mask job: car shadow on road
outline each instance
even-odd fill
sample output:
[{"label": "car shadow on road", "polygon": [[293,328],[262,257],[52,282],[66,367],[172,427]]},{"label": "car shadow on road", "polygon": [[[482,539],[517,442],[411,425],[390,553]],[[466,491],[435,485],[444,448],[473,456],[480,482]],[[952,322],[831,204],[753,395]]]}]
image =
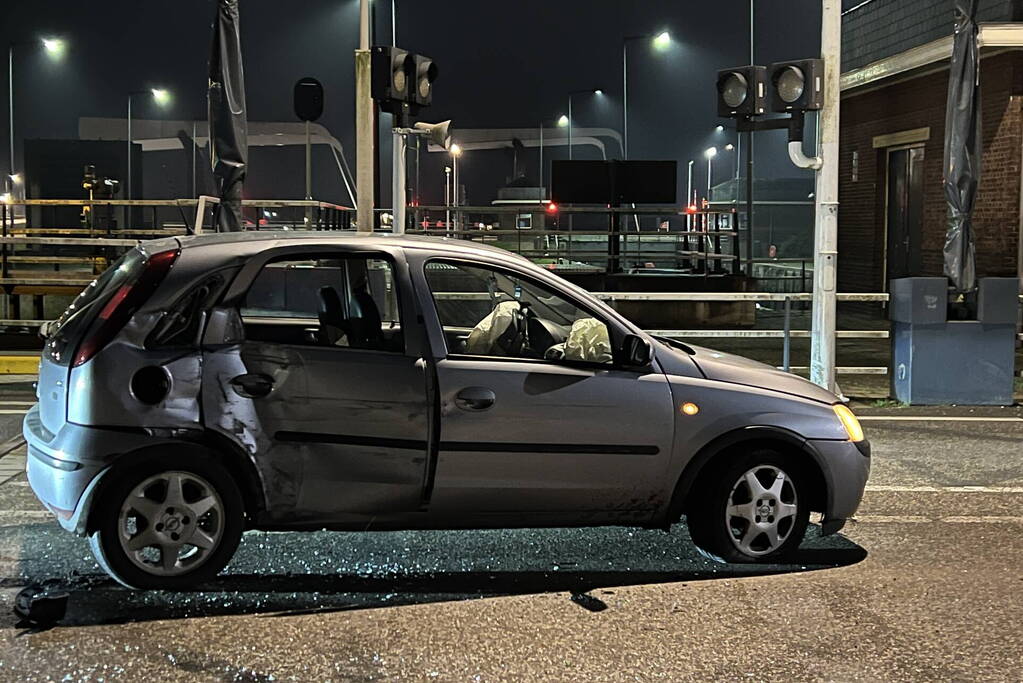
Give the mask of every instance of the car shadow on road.
[{"label": "car shadow on road", "polygon": [[[727,579],[814,571],[852,565],[866,558],[866,550],[842,536],[819,537],[819,527],[812,527],[793,561],[785,564],[725,565],[704,557],[692,544],[683,524],[674,526],[670,533],[622,528],[343,533],[327,532],[285,533],[247,532],[234,560],[220,577],[196,590],[184,592],[130,591],[111,581],[73,545],[62,552],[61,545],[82,541],[59,531],[40,530],[46,538],[47,555],[35,551],[23,564],[19,577],[0,580],[0,587],[40,584],[70,592],[68,611],[60,625],[92,625],[224,615],[258,614],[271,617],[516,595],[562,593],[582,608],[596,613],[608,608],[601,598],[617,587]],[[0,615],[0,628],[15,624],[11,613]]]}]

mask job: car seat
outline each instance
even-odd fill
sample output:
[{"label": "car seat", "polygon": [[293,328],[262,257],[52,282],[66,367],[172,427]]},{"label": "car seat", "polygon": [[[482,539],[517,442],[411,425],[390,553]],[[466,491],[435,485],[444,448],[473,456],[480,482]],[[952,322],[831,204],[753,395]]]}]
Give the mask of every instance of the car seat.
[{"label": "car seat", "polygon": [[319,303],[318,307],[319,331],[318,335],[320,343],[326,345],[335,345],[345,335],[344,314],[340,298],[336,290],[329,286],[323,286],[318,291]]}]

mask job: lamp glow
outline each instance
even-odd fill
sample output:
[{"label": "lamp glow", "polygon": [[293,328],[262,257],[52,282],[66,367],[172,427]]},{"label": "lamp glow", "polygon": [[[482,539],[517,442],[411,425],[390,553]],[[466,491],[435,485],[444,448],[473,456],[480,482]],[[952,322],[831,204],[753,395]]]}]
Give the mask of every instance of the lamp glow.
[{"label": "lamp glow", "polygon": [[459,157],[463,150],[457,143],[453,143],[450,148],[450,154],[455,157]]},{"label": "lamp glow", "polygon": [[154,100],[159,106],[164,106],[169,103],[171,96],[168,90],[160,88],[154,88],[150,90]]},{"label": "lamp glow", "polygon": [[668,47],[671,43],[671,39],[670,35],[668,31],[663,31],[654,38],[653,42],[654,46],[658,49],[664,49]]},{"label": "lamp glow", "polygon": [[566,127],[569,122],[567,115],[561,115],[556,124],[560,127]]},{"label": "lamp glow", "polygon": [[63,56],[66,48],[66,42],[58,38],[44,38],[42,42],[43,47],[47,54],[54,59],[58,59]]},{"label": "lamp glow", "polygon": [[716,147],[709,147],[704,153],[705,157],[709,159],[713,158],[717,155],[718,151]]}]

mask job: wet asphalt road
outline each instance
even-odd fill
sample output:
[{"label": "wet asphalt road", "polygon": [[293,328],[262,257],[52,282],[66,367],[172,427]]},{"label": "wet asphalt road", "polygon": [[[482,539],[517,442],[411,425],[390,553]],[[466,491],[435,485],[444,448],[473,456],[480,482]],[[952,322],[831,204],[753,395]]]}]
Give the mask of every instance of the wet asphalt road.
[{"label": "wet asphalt road", "polygon": [[[63,533],[34,500],[22,475],[0,485],[0,680],[439,680],[935,680],[1022,680],[1023,633],[1023,422],[1017,409],[957,410],[943,416],[996,417],[1001,420],[872,420],[864,423],[874,446],[874,472],[858,519],[840,536],[807,540],[797,565],[763,567],[718,565],[698,555],[682,524],[670,533],[625,529],[290,534],[251,532],[225,574],[204,592],[179,594],[137,593],[114,586],[94,564],[85,541]],[[63,624],[44,632],[19,628],[10,612],[14,593],[30,582],[44,582],[71,590],[70,610]],[[902,418],[933,411],[863,409]],[[10,429],[17,416],[1,415],[0,429]]]}]

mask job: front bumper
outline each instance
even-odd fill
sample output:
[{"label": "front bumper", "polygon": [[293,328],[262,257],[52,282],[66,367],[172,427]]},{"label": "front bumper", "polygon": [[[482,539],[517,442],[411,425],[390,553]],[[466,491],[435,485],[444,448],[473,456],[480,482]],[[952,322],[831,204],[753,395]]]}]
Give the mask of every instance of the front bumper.
[{"label": "front bumper", "polygon": [[822,536],[838,532],[855,513],[862,499],[871,466],[870,445],[867,441],[855,443],[848,441],[815,440],[807,442],[823,474],[827,491],[827,500],[821,527]]}]

